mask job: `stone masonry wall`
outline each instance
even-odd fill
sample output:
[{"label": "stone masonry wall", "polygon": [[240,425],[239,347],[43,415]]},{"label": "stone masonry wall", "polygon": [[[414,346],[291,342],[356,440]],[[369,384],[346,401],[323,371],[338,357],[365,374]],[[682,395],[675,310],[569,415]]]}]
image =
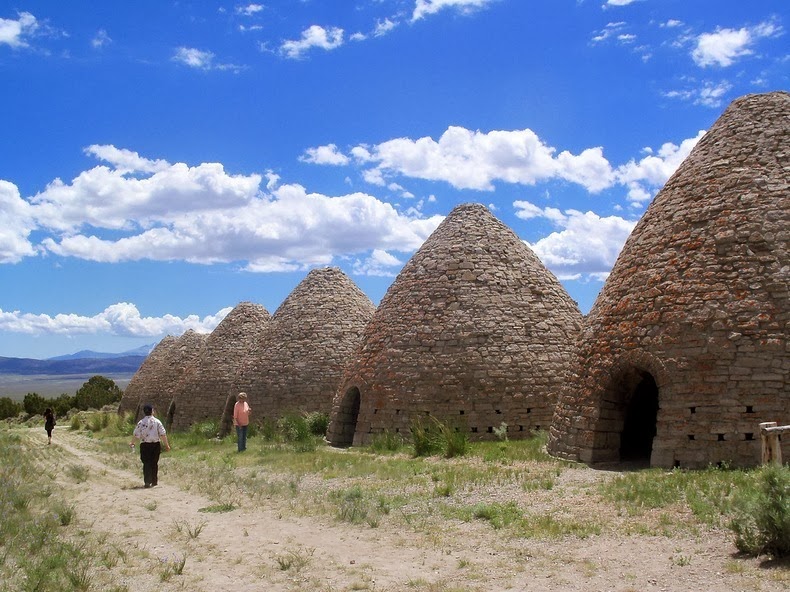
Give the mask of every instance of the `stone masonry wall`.
[{"label": "stone masonry wall", "polygon": [[[166,337],[149,357],[150,358],[161,346],[163,350],[161,356],[157,355],[153,364],[142,373],[143,369],[148,363],[148,359],[136,374],[124,393],[124,398],[130,396],[135,398],[137,402],[135,406],[138,420],[142,415],[141,404],[150,403],[154,406],[154,415],[164,421],[169,405],[173,398],[175,390],[187,367],[197,357],[207,337],[190,330],[178,338]],[[133,382],[135,382],[131,395],[128,395]],[[134,381],[140,373],[139,380]]]},{"label": "stone masonry wall", "polygon": [[170,352],[178,339],[169,334],[159,342],[148,355],[125,389],[119,407],[119,414],[131,413],[140,414],[139,407],[143,404],[141,399],[148,389],[148,385],[157,380],[157,375],[165,370]]},{"label": "stone masonry wall", "polygon": [[274,420],[287,413],[321,412],[329,414],[332,399],[342,375],[342,371],[359,342],[363,329],[372,317],[375,307],[367,296],[338,268],[312,269],[306,277],[291,293],[276,311],[257,344],[257,349],[239,374],[236,384],[238,389],[248,392],[248,401],[253,410],[254,421]]},{"label": "stone masonry wall", "polygon": [[429,414],[468,432],[473,439],[494,438],[494,430],[506,424],[510,437],[525,437],[535,430],[548,428],[558,392],[571,361],[573,336],[581,326],[581,313],[554,276],[540,262],[529,248],[481,204],[465,204],[454,209],[401,271],[380,304],[346,370],[332,408],[329,439],[334,445],[365,444],[382,431],[397,432],[408,436],[411,420]]},{"label": "stone masonry wall", "polygon": [[790,94],[779,92],[744,97],[735,101],[705,135],[654,200],[628,240],[585,323],[573,379],[564,390],[550,432],[549,449],[555,455],[589,462],[618,460],[625,409],[629,402],[628,379],[635,371],[652,374],[658,388],[659,407],[650,463],[654,466],[702,467],[722,462],[742,467],[758,463],[760,456],[759,422],[790,423],[790,254]]},{"label": "stone masonry wall", "polygon": [[227,315],[207,338],[199,354],[187,367],[174,391],[172,403],[168,410],[168,422],[174,430],[185,430],[193,424],[206,420],[220,420],[228,396],[237,394],[235,383],[238,372],[255,352],[256,344],[270,322],[271,314],[261,305],[249,302],[241,302]]}]

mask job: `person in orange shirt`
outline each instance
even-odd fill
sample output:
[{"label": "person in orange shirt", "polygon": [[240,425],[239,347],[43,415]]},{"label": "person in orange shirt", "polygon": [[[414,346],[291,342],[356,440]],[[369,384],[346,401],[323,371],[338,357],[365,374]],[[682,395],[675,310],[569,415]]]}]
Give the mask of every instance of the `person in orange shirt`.
[{"label": "person in orange shirt", "polygon": [[242,452],[246,450],[246,446],[247,434],[251,409],[247,402],[247,394],[241,391],[237,396],[237,401],[234,406],[233,419],[233,424],[236,428],[237,436],[238,452]]}]

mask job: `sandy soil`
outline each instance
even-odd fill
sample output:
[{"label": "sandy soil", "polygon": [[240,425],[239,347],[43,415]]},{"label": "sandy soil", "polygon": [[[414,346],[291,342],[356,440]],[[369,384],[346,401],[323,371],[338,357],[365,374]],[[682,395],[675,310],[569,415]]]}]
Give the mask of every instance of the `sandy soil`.
[{"label": "sandy soil", "polygon": [[[739,557],[727,530],[695,529],[666,536],[604,534],[590,537],[555,540],[512,539],[481,521],[450,525],[439,532],[395,531],[386,527],[357,526],[285,511],[274,499],[269,506],[237,500],[241,506],[227,513],[206,512],[215,502],[170,483],[160,469],[160,485],[152,489],[142,489],[141,471],[122,470],[101,454],[88,436],[58,426],[51,446],[47,446],[44,430],[31,428],[24,438],[43,468],[53,475],[61,494],[76,507],[75,529],[86,530],[122,555],[123,560],[101,568],[130,591],[185,590],[198,592],[319,590],[337,592],[349,590],[402,591],[493,591],[500,590],[600,592],[773,591],[790,590],[790,574],[786,563]],[[588,470],[566,471],[545,500],[535,494],[535,503],[563,504],[571,511],[594,514],[600,510],[588,501],[583,488],[591,481],[613,477],[611,472]],[[161,580],[168,565],[185,556],[184,573]],[[78,484],[67,469],[75,464],[87,468],[88,480]]]}]

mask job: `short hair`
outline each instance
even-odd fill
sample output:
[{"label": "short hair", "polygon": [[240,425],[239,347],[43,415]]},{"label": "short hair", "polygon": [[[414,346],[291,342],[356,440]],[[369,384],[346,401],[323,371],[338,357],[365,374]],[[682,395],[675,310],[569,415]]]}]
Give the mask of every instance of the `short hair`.
[{"label": "short hair", "polygon": [[239,392],[237,396],[237,399],[244,400],[242,399],[247,399],[247,395],[246,392]]},{"label": "short hair", "polygon": [[153,406],[150,404],[145,404],[143,407],[143,411],[145,415],[152,415],[153,411]]}]

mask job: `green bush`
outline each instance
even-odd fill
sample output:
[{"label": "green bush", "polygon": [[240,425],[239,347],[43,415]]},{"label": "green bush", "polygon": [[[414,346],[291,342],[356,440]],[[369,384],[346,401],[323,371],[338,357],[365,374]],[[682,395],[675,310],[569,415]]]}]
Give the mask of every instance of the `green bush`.
[{"label": "green bush", "polygon": [[15,417],[21,413],[23,409],[22,405],[14,401],[8,397],[2,397],[0,400],[0,420]]},{"label": "green bush", "polygon": [[36,393],[29,393],[25,395],[22,403],[25,412],[29,415],[43,415],[46,408],[50,406],[50,401]]},{"label": "green bush", "polygon": [[74,397],[73,397],[63,392],[58,398],[51,400],[51,406],[57,418],[66,416],[71,409],[74,408]]},{"label": "green bush", "polygon": [[441,453],[447,458],[462,456],[467,452],[469,444],[467,433],[458,427],[441,422],[433,416],[429,416],[430,423],[425,426],[421,416],[412,422],[410,428],[415,457],[432,455]]},{"label": "green bush", "polygon": [[750,555],[766,554],[776,557],[790,556],[790,467],[766,467],[755,474],[758,482],[754,488],[742,490],[736,502],[736,513],[729,526],[735,534],[735,544],[739,550]]},{"label": "green bush", "polygon": [[192,433],[202,439],[211,439],[216,437],[219,432],[219,420],[208,419],[192,425],[190,431]]},{"label": "green bush", "polygon": [[120,401],[122,397],[122,391],[111,379],[98,375],[92,377],[86,382],[82,386],[76,393],[74,399],[74,407],[81,410],[86,410],[91,408],[100,409],[106,405],[116,403]]},{"label": "green bush", "polygon": [[311,439],[312,434],[306,418],[297,414],[288,414],[279,419],[278,424],[278,428],[285,442],[291,443],[298,442],[304,442]]},{"label": "green bush", "polygon": [[[260,423],[256,424],[256,432],[260,434],[263,439],[268,442],[275,442],[278,438],[278,427],[277,423],[271,419],[267,418]],[[248,431],[248,438],[250,435]]]},{"label": "green bush", "polygon": [[442,436],[436,428],[436,420],[426,425],[423,421],[422,416],[419,416],[410,423],[410,430],[415,457],[429,456],[440,453],[442,449]]},{"label": "green bush", "polygon": [[375,435],[372,440],[371,445],[371,449],[377,453],[390,452],[397,452],[404,446],[405,442],[401,434],[399,433],[389,431],[385,431]]},{"label": "green bush", "polygon": [[328,428],[329,420],[328,414],[320,412],[312,412],[307,414],[304,416],[311,434],[317,436],[325,436]]}]

